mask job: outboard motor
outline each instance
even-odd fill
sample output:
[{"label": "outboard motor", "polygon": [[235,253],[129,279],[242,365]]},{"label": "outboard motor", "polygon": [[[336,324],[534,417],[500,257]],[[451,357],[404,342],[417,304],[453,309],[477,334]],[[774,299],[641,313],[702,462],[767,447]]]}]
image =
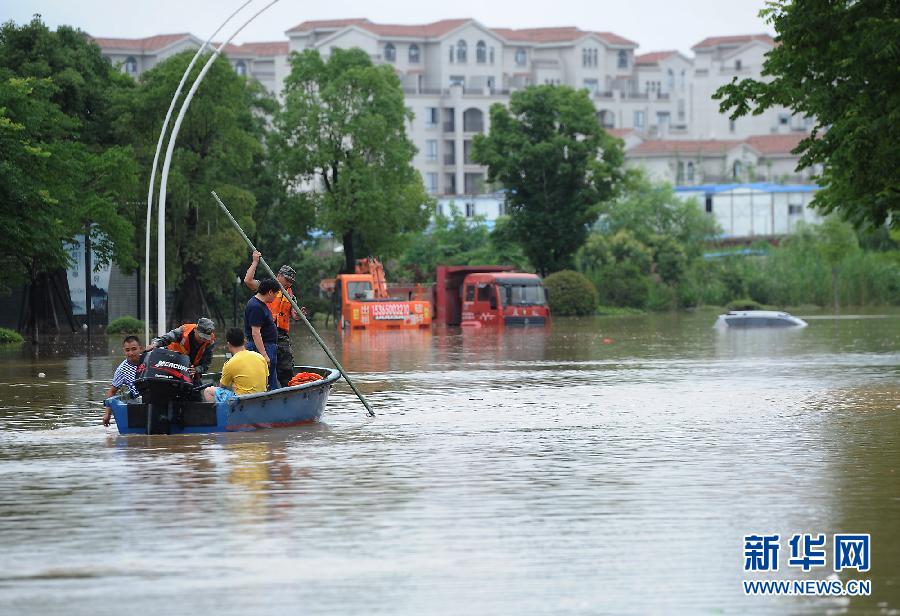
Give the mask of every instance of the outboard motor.
[{"label": "outboard motor", "polygon": [[147,404],[147,415],[146,430],[147,434],[170,434],[171,424],[175,422],[182,402],[188,400],[193,389],[193,382],[189,372],[190,362],[188,357],[165,348],[157,348],[146,354],[138,371],[134,384],[136,388],[141,394],[143,402]]}]

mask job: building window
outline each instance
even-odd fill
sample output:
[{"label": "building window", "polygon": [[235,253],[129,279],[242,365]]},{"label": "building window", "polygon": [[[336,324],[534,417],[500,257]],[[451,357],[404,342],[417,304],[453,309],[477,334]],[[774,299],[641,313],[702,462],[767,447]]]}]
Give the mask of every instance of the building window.
[{"label": "building window", "polygon": [[730,118],[729,123],[729,132],[733,134],[736,130],[736,120]]},{"label": "building window", "polygon": [[465,87],[465,77],[460,75],[450,75],[449,82],[450,86],[454,86],[456,85]]},{"label": "building window", "polygon": [[668,91],[673,92],[675,88],[675,77],[673,69],[668,69],[667,74],[667,83]]},{"label": "building window", "polygon": [[599,91],[599,83],[597,79],[586,79],[583,81],[585,90],[586,88],[591,95],[596,95]]},{"label": "building window", "polygon": [[480,133],[484,131],[484,114],[480,109],[474,108],[469,108],[463,114],[463,128],[464,132],[476,132]]},{"label": "building window", "polygon": [[778,121],[779,125],[784,126],[788,126],[790,121],[790,114],[782,112],[778,114]]},{"label": "building window", "polygon": [[789,204],[788,209],[788,214],[792,216],[803,215],[803,206],[800,204]]},{"label": "building window", "polygon": [[613,128],[615,125],[615,115],[613,111],[604,109],[598,112],[598,118],[603,128]]},{"label": "building window", "polygon": [[450,44],[449,49],[449,62],[453,64],[455,57],[455,46]]},{"label": "building window", "polygon": [[[435,194],[438,190],[438,173],[430,172],[425,174],[426,185],[426,189],[429,194]],[[438,205],[438,215],[441,215],[440,209],[440,205]]]},{"label": "building window", "polygon": [[467,63],[467,45],[465,41],[461,40],[457,44],[457,61],[460,63]]},{"label": "building window", "polygon": [[489,92],[489,93],[493,94],[495,86],[495,80],[493,76],[489,76],[486,80],[486,86]]},{"label": "building window", "polygon": [[705,209],[706,213],[713,213],[713,198],[712,194],[708,193],[705,196]]},{"label": "building window", "polygon": [[135,57],[128,57],[124,64],[124,70],[126,74],[133,76],[137,75],[137,63]]},{"label": "building window", "polygon": [[683,93],[685,91],[686,73],[687,72],[683,69],[680,74],[680,89]]},{"label": "building window", "polygon": [[446,173],[445,176],[445,186],[444,193],[452,195],[456,193],[456,177],[455,173]]},{"label": "building window", "polygon": [[445,132],[455,132],[455,108],[444,108],[444,125],[443,127]]},{"label": "building window", "polygon": [[736,59],[734,65],[735,71],[741,71],[742,67],[742,62],[740,59]]},{"label": "building window", "polygon": [[[483,193],[484,175],[481,173],[466,173],[464,177],[465,185],[465,194],[474,195]],[[473,205],[473,212],[474,210],[474,203]]]},{"label": "building window", "polygon": [[237,75],[242,76],[247,76],[247,68],[245,62],[241,60],[238,60],[235,65],[235,71]]},{"label": "building window", "polygon": [[471,218],[475,216],[475,204],[472,202],[466,202],[465,207],[465,215],[467,218]]},{"label": "building window", "polygon": [[438,151],[437,144],[437,140],[427,140],[425,145],[426,160],[430,162],[433,162],[437,161]]},{"label": "building window", "polygon": [[623,69],[628,68],[628,56],[626,50],[620,50],[618,53],[618,68]]},{"label": "building window", "polygon": [[385,59],[389,62],[396,62],[396,49],[393,43],[387,43],[384,49],[384,53]]},{"label": "building window", "polygon": [[694,162],[687,162],[687,178],[688,182],[693,182],[695,175]]},{"label": "building window", "polygon": [[471,157],[472,155],[472,140],[465,140],[463,146],[464,144],[464,149],[463,154],[464,164],[475,164]]},{"label": "building window", "polygon": [[446,140],[444,150],[445,152],[443,161],[445,165],[455,165],[455,142],[450,140]]},{"label": "building window", "polygon": [[524,66],[527,61],[527,54],[524,48],[518,48],[515,53],[515,63],[520,66]]},{"label": "building window", "polygon": [[438,123],[438,107],[425,107],[425,125],[430,128],[435,127]]},{"label": "building window", "polygon": [[678,118],[679,122],[685,122],[685,102],[683,98],[678,100],[677,108]]},{"label": "building window", "polygon": [[495,49],[492,45],[489,50],[489,61],[492,66],[495,62]]},{"label": "building window", "polygon": [[657,112],[657,125],[661,131],[667,129],[670,123],[670,112]]},{"label": "building window", "polygon": [[414,44],[410,44],[408,51],[408,62],[411,64],[415,64],[419,63],[420,59],[420,51],[418,45]]},{"label": "building window", "polygon": [[644,111],[634,111],[634,128],[639,129],[643,129],[644,125]]},{"label": "building window", "polygon": [[685,176],[685,165],[684,161],[677,161],[676,174],[676,184],[683,184]]},{"label": "building window", "polygon": [[498,205],[498,216],[505,216],[506,214],[506,206],[505,202],[500,202]]},{"label": "building window", "polygon": [[476,63],[482,64],[487,62],[487,48],[485,42],[480,40],[476,45]]},{"label": "building window", "polygon": [[740,180],[743,172],[742,165],[741,161],[735,160],[733,164],[733,180]]}]

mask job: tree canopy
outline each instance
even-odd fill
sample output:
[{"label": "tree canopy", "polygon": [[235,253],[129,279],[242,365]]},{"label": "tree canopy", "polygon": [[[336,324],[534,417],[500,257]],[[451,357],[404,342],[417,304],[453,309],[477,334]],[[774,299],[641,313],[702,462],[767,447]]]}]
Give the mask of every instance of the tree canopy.
[{"label": "tree canopy", "polygon": [[513,93],[508,106],[496,103],[490,109],[491,126],[489,134],[476,136],[474,140],[473,157],[477,163],[488,165],[488,181],[501,183],[507,190],[507,201],[512,230],[519,239],[526,256],[541,274],[571,268],[574,254],[585,241],[589,226],[597,219],[599,204],[613,198],[624,175],[623,168],[624,155],[621,142],[604,131],[599,124],[594,107],[586,91],[567,87],[546,85],[527,88]]},{"label": "tree canopy", "polygon": [[826,212],[839,212],[856,225],[880,225],[889,219],[895,227],[900,225],[900,158],[897,147],[900,135],[900,3],[890,0],[843,0],[832,2],[805,0],[773,0],[761,13],[777,32],[775,48],[768,53],[762,72],[763,79],[736,79],[719,89],[714,97],[722,99],[720,109],[736,118],[749,113],[759,114],[774,106],[784,106],[799,114],[815,118],[816,124],[810,136],[798,145],[801,167],[823,166],[817,180],[822,187],[812,202]]},{"label": "tree canopy", "polygon": [[[167,280],[176,290],[175,320],[196,318],[210,313],[216,299],[230,296],[235,277],[249,260],[249,251],[209,195],[215,189],[248,234],[255,234],[261,211],[257,195],[276,198],[264,181],[267,176],[265,159],[266,121],[262,114],[274,111],[275,103],[258,84],[236,74],[226,58],[218,58],[198,90],[186,115],[177,139],[169,176],[166,210]],[[142,172],[142,186],[146,186],[160,128],[173,93],[194,52],[187,51],[167,59],[142,75],[133,95],[121,109],[117,122],[118,130],[132,138]],[[206,60],[205,56],[198,63],[189,79],[193,82]],[[144,230],[144,210],[141,206],[135,225]],[[306,227],[296,229],[297,235],[305,235]]]},{"label": "tree canopy", "polygon": [[53,33],[37,18],[22,27],[9,22],[0,27],[0,210],[8,234],[16,240],[0,246],[0,257],[8,266],[5,282],[21,278],[34,282],[39,276],[68,266],[67,246],[90,222],[94,248],[102,262],[114,259],[127,267],[134,264],[131,247],[134,232],[125,213],[137,190],[137,173],[131,149],[112,133],[115,100],[130,88],[131,83],[102,58],[98,47],[90,44],[81,32],[65,26]]},{"label": "tree canopy", "polygon": [[384,258],[398,253],[404,232],[424,229],[432,208],[420,177],[411,164],[416,149],[406,134],[405,124],[413,118],[405,104],[400,82],[391,66],[374,66],[366,53],[359,49],[334,49],[326,62],[314,49],[291,55],[291,72],[285,81],[283,110],[275,115],[276,136],[273,143],[280,176],[300,208],[315,209],[318,226],[343,240],[346,271],[352,271],[357,248]]}]

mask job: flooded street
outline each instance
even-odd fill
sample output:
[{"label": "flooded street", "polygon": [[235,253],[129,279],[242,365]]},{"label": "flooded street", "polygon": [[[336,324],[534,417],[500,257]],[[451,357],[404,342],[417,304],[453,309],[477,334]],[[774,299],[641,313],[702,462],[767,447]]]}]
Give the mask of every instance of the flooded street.
[{"label": "flooded street", "polygon": [[[800,330],[716,332],[714,313],[557,320],[546,330],[403,332],[326,338],[379,415],[372,420],[344,383],[335,387],[320,426],[239,434],[122,437],[100,424],[102,398],[121,355],[118,336],[102,342],[91,358],[70,341],[59,342],[35,359],[21,349],[0,352],[0,614],[313,613],[317,614],[900,613],[900,312],[834,317],[797,312],[811,324]],[[807,573],[785,566],[790,534],[839,532],[871,534],[872,565],[870,573],[842,572],[838,578],[872,580],[871,598],[746,597],[742,579],[824,579],[833,574],[830,565]],[[781,570],[775,575],[744,572],[743,535],[776,532],[782,535]],[[294,340],[301,363],[329,365],[308,334]]]}]

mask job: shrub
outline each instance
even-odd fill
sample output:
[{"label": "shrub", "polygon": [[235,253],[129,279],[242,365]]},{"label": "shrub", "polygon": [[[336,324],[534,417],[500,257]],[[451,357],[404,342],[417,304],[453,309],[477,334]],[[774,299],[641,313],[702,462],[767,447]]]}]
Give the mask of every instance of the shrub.
[{"label": "shrub", "polygon": [[763,310],[767,307],[751,299],[744,298],[742,299],[737,299],[730,302],[726,306],[729,311]]},{"label": "shrub", "polygon": [[111,334],[134,334],[143,332],[145,326],[142,320],[129,316],[125,316],[115,319],[107,325],[107,332]]},{"label": "shrub", "polygon": [[633,262],[624,262],[603,268],[593,280],[601,292],[601,296],[604,304],[629,307],[642,309],[646,307],[649,294],[649,286],[654,283],[651,278],[640,270]]},{"label": "shrub", "polygon": [[543,281],[549,293],[549,303],[551,311],[554,316],[586,315],[594,314],[599,303],[599,297],[597,289],[591,281],[582,274],[571,270],[564,270],[550,275]]},{"label": "shrub", "polygon": [[0,328],[0,345],[15,344],[21,344],[24,340],[22,336],[16,332],[16,331],[4,328]]},{"label": "shrub", "polygon": [[652,311],[657,311],[659,312],[673,310],[676,306],[676,291],[667,285],[659,283],[651,283],[648,288],[647,308]]}]

